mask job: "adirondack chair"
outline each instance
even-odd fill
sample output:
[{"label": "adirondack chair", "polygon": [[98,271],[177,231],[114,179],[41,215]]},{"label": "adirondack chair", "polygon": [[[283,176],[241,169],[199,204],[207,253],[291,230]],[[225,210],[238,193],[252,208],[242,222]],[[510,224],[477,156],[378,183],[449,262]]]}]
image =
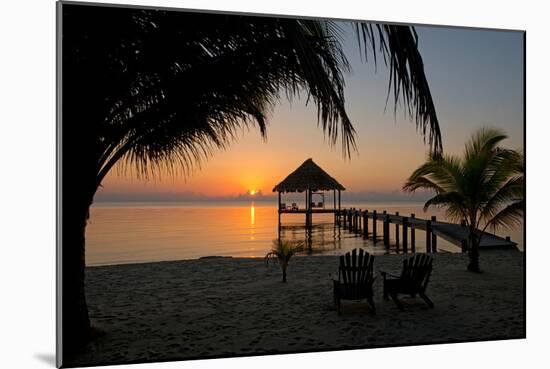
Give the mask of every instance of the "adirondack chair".
[{"label": "adirondack chair", "polygon": [[366,299],[370,305],[374,314],[376,313],[375,306],[373,299],[373,283],[375,278],[373,273],[374,257],[360,248],[357,254],[357,249],[353,249],[351,253],[349,252],[344,255],[340,256],[339,267],[338,280],[333,280],[334,290],[334,302],[339,315],[341,312],[341,300],[357,300]]},{"label": "adirondack chair", "polygon": [[389,295],[401,311],[403,306],[396,296],[399,294],[407,294],[414,298],[418,294],[426,303],[431,308],[435,307],[433,303],[426,295],[426,289],[428,284],[432,269],[433,258],[426,254],[416,254],[403,262],[403,269],[400,276],[395,276],[383,271],[381,273],[383,277],[383,296],[386,301]]}]

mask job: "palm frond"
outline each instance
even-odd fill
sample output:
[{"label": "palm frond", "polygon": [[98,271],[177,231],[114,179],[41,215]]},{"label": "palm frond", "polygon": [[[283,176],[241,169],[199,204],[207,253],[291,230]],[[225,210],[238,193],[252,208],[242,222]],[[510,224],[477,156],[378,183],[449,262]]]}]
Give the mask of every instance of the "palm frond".
[{"label": "palm frond", "polygon": [[492,227],[496,228],[501,227],[511,228],[519,225],[523,222],[523,218],[525,209],[525,200],[521,199],[507,206],[494,215],[486,224],[485,228]]},{"label": "palm frond", "polygon": [[[332,146],[340,139],[344,156],[348,158],[356,148],[354,128],[345,110],[344,75],[351,69],[342,48],[343,30],[338,22],[229,15],[111,8],[65,5],[64,10],[64,92],[72,97],[63,115],[74,120],[83,113],[93,125],[77,130],[90,139],[86,146],[95,167],[97,186],[114,165],[134,170],[143,177],[154,176],[161,168],[170,173],[182,171],[186,176],[217,150],[225,148],[238,137],[240,132],[256,127],[265,139],[270,115],[274,106],[283,96],[290,100],[304,93],[317,110],[318,123]],[[417,45],[418,39],[413,27],[365,24],[357,25],[357,34],[364,37],[360,45],[369,47],[383,58],[390,71],[389,97],[392,90],[396,106],[401,100],[435,153],[441,151],[441,140],[438,123]]]},{"label": "palm frond", "polygon": [[413,177],[411,176],[403,186],[401,190],[412,193],[420,189],[425,190],[430,190],[436,193],[441,193],[445,191],[443,188],[434,181],[429,178],[421,175],[417,175]]},{"label": "palm frond", "polygon": [[[265,138],[268,115],[283,90],[289,100],[304,90],[317,107],[319,124],[329,137],[329,142],[334,145],[338,137],[342,137],[342,149],[347,158],[355,148],[355,132],[344,106],[344,73],[349,70],[349,65],[336,36],[326,33],[339,28],[334,24],[319,22],[269,18],[224,18],[223,27],[203,29],[207,23],[198,26],[194,14],[191,23],[197,27],[180,37],[181,32],[175,32],[181,25],[181,18],[175,25],[171,15],[161,13],[155,21],[158,27],[147,31],[147,36],[152,40],[139,49],[144,59],[135,61],[130,69],[140,70],[139,75],[128,91],[115,100],[106,120],[108,131],[105,136],[109,143],[100,161],[100,179],[112,166],[112,159],[123,159],[129,165],[136,166],[142,175],[147,176],[166,164],[165,159],[184,164],[185,173],[212,154],[214,148],[224,148],[237,137],[237,131],[257,125]],[[171,60],[164,69],[158,69],[147,55],[155,55],[156,59]],[[169,50],[159,46],[167,42],[182,46]],[[151,68],[151,74],[143,76],[143,70]],[[141,13],[134,18],[141,21]]]},{"label": "palm frond", "polygon": [[496,149],[498,144],[503,140],[507,138],[507,136],[501,129],[495,128],[482,127],[475,132],[465,145],[465,150],[464,150],[466,161],[470,158],[474,158],[480,154],[484,152],[490,152]]},{"label": "palm frond", "polygon": [[460,159],[449,155],[436,156],[430,155],[425,163],[419,166],[411,175],[403,187],[403,191],[412,192],[421,189],[435,190],[435,192],[440,193],[448,191],[460,191],[463,175],[463,171]]},{"label": "palm frond", "polygon": [[442,142],[440,129],[435,107],[425,73],[422,58],[418,49],[418,36],[413,26],[406,26],[378,24],[358,22],[355,26],[360,48],[361,55],[368,61],[368,53],[372,51],[375,67],[377,63],[377,53],[380,53],[385,64],[389,69],[389,79],[387,95],[387,102],[392,95],[394,104],[394,114],[396,113],[398,104],[402,102],[408,117],[415,122],[417,128],[428,142],[432,153],[436,156],[442,154]]}]

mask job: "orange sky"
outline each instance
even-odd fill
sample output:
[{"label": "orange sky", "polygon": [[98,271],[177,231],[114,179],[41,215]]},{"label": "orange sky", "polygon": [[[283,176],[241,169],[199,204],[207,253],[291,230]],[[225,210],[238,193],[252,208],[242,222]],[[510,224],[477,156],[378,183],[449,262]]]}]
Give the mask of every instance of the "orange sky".
[{"label": "orange sky", "polygon": [[[349,161],[343,158],[340,145],[331,149],[325,140],[321,129],[317,127],[316,113],[313,107],[305,107],[305,100],[296,100],[291,104],[283,100],[271,114],[266,143],[262,140],[258,131],[253,129],[245,133],[225,151],[218,151],[188,178],[174,177],[161,173],[160,179],[141,180],[132,175],[118,176],[115,168],[104,181],[99,196],[111,193],[150,193],[161,192],[202,194],[208,196],[236,196],[252,189],[269,194],[275,185],[307,159],[311,158],[346,187],[348,191],[392,192],[400,189],[406,178],[425,158],[427,147],[412,123],[402,117],[402,112],[394,117],[391,103],[384,112],[387,83],[387,72],[379,66],[377,74],[372,68],[360,62],[354,41],[348,40],[345,46],[354,72],[346,78],[346,109],[357,131],[358,152]],[[504,144],[512,148],[521,148],[523,141],[523,45],[520,33],[443,28],[417,27],[427,75],[436,106],[443,136],[444,150],[449,153],[460,153],[465,141],[480,126],[501,127],[511,137]]]}]

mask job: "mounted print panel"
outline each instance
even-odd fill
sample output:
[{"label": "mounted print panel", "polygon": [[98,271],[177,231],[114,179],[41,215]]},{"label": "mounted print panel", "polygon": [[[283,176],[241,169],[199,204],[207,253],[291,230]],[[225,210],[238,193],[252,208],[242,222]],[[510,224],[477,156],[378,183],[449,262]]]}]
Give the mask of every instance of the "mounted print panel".
[{"label": "mounted print panel", "polygon": [[58,366],[73,367],[494,340],[525,338],[525,207],[524,32],[332,19],[58,2],[59,152]]}]

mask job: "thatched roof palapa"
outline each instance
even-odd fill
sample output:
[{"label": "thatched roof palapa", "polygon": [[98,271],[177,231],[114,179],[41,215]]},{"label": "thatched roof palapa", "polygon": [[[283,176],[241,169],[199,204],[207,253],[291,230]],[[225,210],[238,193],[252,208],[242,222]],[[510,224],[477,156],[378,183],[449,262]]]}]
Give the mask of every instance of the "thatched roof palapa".
[{"label": "thatched roof palapa", "polygon": [[302,192],[306,190],[316,191],[345,190],[343,186],[320,167],[310,158],[302,164],[293,172],[289,175],[281,182],[274,187],[273,192]]}]

